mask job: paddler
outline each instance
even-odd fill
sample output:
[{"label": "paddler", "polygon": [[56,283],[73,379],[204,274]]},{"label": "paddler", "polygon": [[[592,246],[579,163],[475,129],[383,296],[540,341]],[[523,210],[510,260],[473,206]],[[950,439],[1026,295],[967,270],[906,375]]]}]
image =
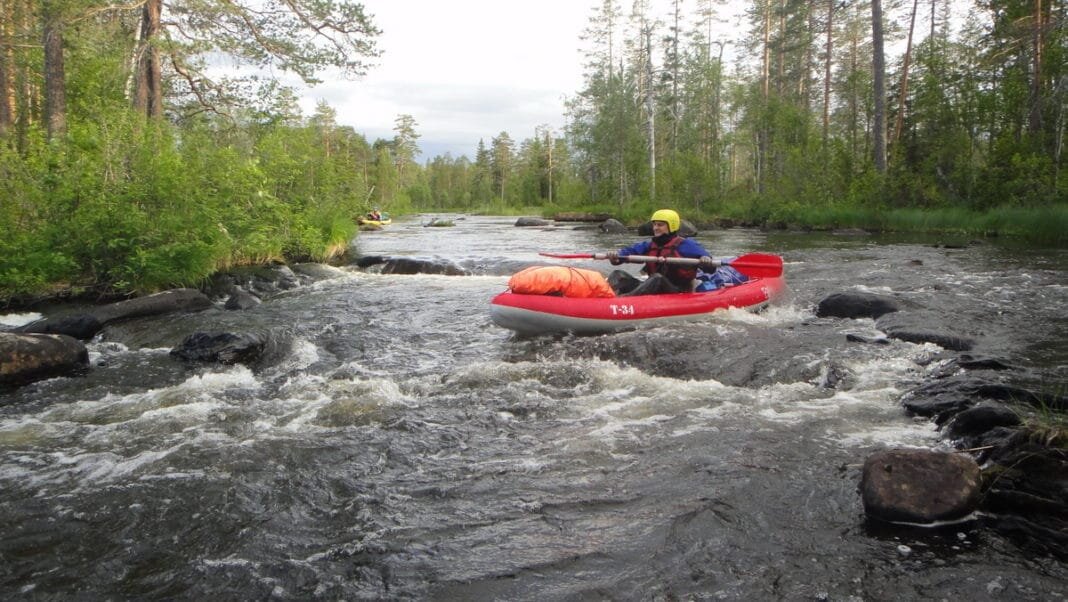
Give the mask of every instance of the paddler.
[{"label": "paddler", "polygon": [[618,294],[628,296],[675,293],[710,290],[728,283],[744,282],[746,278],[732,268],[727,267],[716,269],[716,264],[709,252],[696,241],[678,234],[681,222],[679,214],[672,209],[661,209],[654,212],[651,217],[653,235],[650,240],[645,240],[606,254],[613,266],[623,263],[622,258],[632,255],[693,258],[699,261],[698,265],[668,263],[646,262],[641,271],[649,276],[643,283],[621,270],[616,270],[608,277]]}]

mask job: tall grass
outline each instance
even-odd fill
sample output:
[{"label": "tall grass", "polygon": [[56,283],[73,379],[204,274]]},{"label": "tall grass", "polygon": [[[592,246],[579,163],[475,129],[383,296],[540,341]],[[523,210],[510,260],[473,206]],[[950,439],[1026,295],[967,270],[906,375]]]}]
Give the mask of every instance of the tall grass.
[{"label": "tall grass", "polygon": [[817,229],[857,228],[883,232],[943,233],[982,237],[991,236],[1004,236],[1048,246],[1068,246],[1068,204],[1046,207],[1002,207],[984,211],[978,211],[961,208],[939,208],[925,209],[911,208],[889,209],[860,207],[845,205],[803,206],[799,204],[788,204],[769,207],[754,202],[721,207],[720,213],[700,216],[707,219],[724,217],[771,226],[799,227]]}]

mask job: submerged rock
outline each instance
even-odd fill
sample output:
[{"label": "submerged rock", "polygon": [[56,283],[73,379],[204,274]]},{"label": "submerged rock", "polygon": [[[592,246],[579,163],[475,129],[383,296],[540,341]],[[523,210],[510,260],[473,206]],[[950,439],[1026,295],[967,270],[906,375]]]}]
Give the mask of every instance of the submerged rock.
[{"label": "submerged rock", "polygon": [[258,305],[262,302],[259,298],[236,286],[235,289],[227,300],[224,306],[226,310],[242,310],[249,309]]},{"label": "submerged rock", "polygon": [[892,338],[918,344],[927,343],[933,343],[945,349],[956,351],[968,351],[975,345],[975,341],[971,338],[953,333],[941,331],[935,327],[928,326],[933,320],[928,317],[899,312],[881,316],[876,320],[876,327]]},{"label": "submerged rock", "polygon": [[252,363],[260,358],[266,347],[266,341],[261,335],[246,333],[239,334],[226,332],[213,333],[197,332],[185,338],[178,346],[171,350],[170,354],[181,359],[191,361],[216,362],[226,364],[240,363],[245,364]]},{"label": "submerged rock", "polygon": [[392,258],[385,261],[381,273],[386,274],[418,274],[469,275],[466,270],[449,262],[420,260],[407,258]]}]

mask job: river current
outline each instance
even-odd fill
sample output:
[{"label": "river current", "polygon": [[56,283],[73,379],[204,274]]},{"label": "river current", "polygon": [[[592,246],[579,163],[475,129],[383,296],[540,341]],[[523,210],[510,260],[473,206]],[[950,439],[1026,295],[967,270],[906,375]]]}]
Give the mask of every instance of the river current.
[{"label": "river current", "polygon": [[[537,252],[603,252],[638,239],[569,224],[515,229],[515,218],[423,215],[400,219],[383,231],[362,233],[353,244],[357,253],[450,262],[469,270],[470,276],[387,275],[373,269],[318,267],[321,279],[271,297],[253,309],[137,319],[108,327],[89,345],[92,369],[83,377],[51,379],[0,394],[0,599],[123,599],[760,600],[1063,600],[1068,598],[1068,568],[1061,560],[1025,553],[1017,543],[972,522],[935,529],[883,528],[866,522],[857,489],[861,464],[870,453],[891,447],[945,447],[933,423],[906,415],[898,399],[925,379],[947,356],[938,346],[893,340],[885,345],[850,342],[846,336],[879,337],[874,321],[816,318],[814,305],[830,293],[859,290],[894,296],[933,326],[976,340],[975,354],[1004,358],[1017,366],[1020,384],[1063,394],[1068,386],[1068,251],[1027,249],[1004,242],[731,229],[702,232],[697,239],[720,258],[756,251],[784,256],[789,296],[760,314],[724,310],[699,323],[588,337],[518,337],[491,324],[487,304],[516,270],[546,261]],[[274,341],[265,359],[252,366],[188,365],[168,355],[171,348],[194,331],[258,332]],[[688,365],[686,350],[698,348],[706,365]],[[453,219],[454,227],[423,227],[432,218]],[[568,264],[608,272],[604,261]],[[35,316],[9,314],[0,318],[11,325]]]}]

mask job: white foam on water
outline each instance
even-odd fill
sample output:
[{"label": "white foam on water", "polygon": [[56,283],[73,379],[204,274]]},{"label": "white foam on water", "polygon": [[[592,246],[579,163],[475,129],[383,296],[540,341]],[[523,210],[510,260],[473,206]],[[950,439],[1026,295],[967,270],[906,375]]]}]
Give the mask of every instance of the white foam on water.
[{"label": "white foam on water", "polygon": [[623,439],[633,441],[640,441],[637,430],[653,426],[673,419],[673,416],[658,414],[638,419],[618,419],[607,423],[584,434],[584,436],[605,440]]},{"label": "white foam on water", "polygon": [[858,447],[863,448],[876,447],[899,448],[918,448],[929,449],[936,445],[939,438],[936,425],[930,421],[907,421],[903,420],[899,423],[880,426],[867,426],[861,431],[845,433],[839,432],[828,432],[825,438],[843,447],[852,448]]},{"label": "white foam on water", "polygon": [[318,347],[311,342],[305,339],[295,339],[292,344],[289,353],[271,372],[282,374],[301,371],[306,369],[321,359]]},{"label": "white foam on water", "polygon": [[[103,425],[137,420],[143,417],[152,420],[165,416],[178,416],[183,423],[192,424],[207,417],[212,410],[224,404],[219,398],[229,389],[255,390],[262,384],[247,367],[238,365],[223,372],[215,372],[195,375],[176,385],[119,396],[108,394],[98,400],[85,400],[51,407],[39,416],[43,422],[67,422],[83,425]],[[159,411],[179,405],[179,410]]]},{"label": "white foam on water", "polygon": [[724,310],[718,310],[709,315],[710,319],[754,325],[759,325],[772,328],[796,324],[814,316],[810,309],[788,304],[772,304],[760,311],[756,312],[741,308],[731,307]]},{"label": "white foam on water", "polygon": [[[326,376],[300,373],[292,376],[282,385],[276,398],[269,401],[274,405],[273,412],[261,415],[254,424],[259,433],[269,435],[275,430],[278,435],[291,436],[295,432],[320,429],[332,426],[344,426],[364,415],[389,407],[412,407],[418,402],[403,391],[395,380],[386,377],[366,378],[359,376],[350,378],[332,379]],[[351,373],[352,369],[341,372]]]},{"label": "white foam on water", "polygon": [[537,473],[551,467],[554,463],[542,458],[510,458],[506,459],[497,459],[478,462],[468,465],[476,473],[489,473],[493,474],[505,472],[514,473]]},{"label": "white foam on water", "polygon": [[39,313],[31,312],[26,313],[20,313],[0,314],[0,325],[11,327],[17,327],[25,325],[40,319],[44,316]]},{"label": "white foam on water", "polygon": [[854,289],[860,292],[878,294],[889,294],[895,292],[890,286],[872,286],[860,284],[855,285]]}]

